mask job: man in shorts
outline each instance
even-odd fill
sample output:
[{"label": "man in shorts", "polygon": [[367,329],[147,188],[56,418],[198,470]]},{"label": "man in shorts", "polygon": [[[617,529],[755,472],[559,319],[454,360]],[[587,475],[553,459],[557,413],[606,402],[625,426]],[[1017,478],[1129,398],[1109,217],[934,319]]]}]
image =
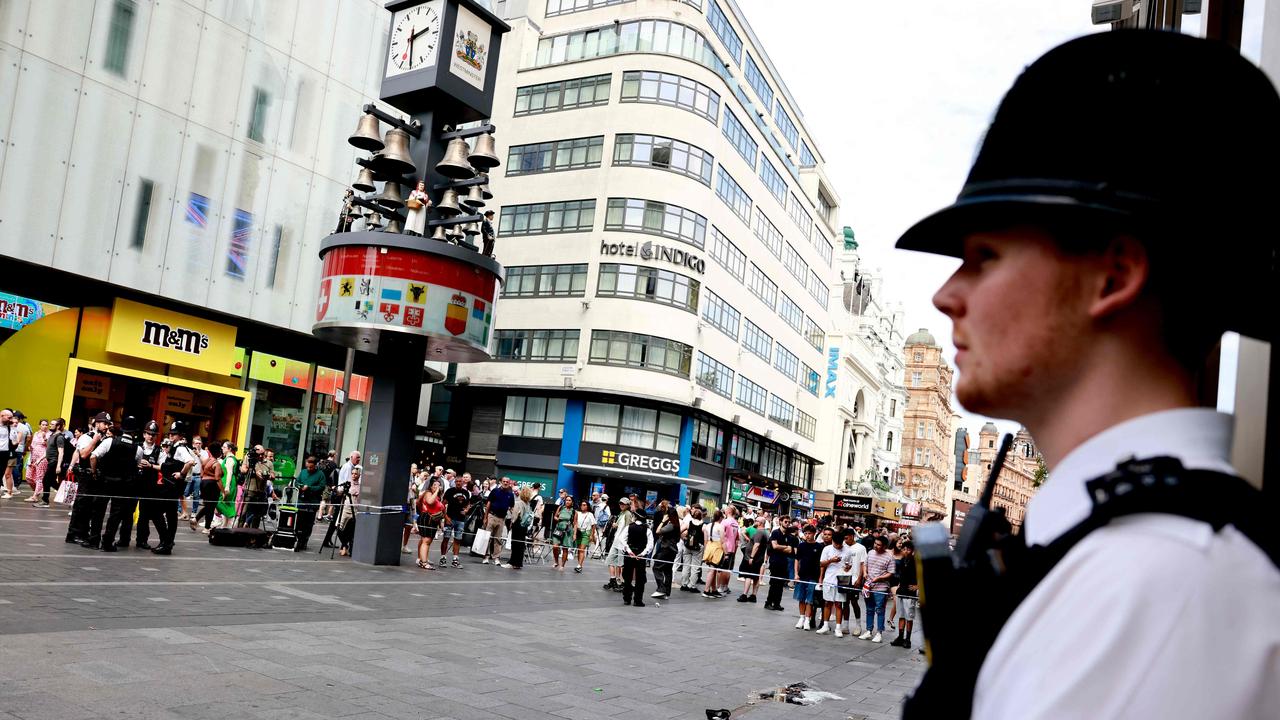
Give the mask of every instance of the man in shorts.
[{"label": "man in shorts", "polygon": [[803,539],[796,550],[795,560],[796,566],[796,580],[793,595],[799,606],[799,617],[795,629],[812,630],[811,613],[814,600],[815,587],[820,577],[820,559],[824,544],[814,541],[816,529],[813,525],[805,525],[802,531]]},{"label": "man in shorts", "polygon": [[453,470],[447,470],[446,478],[453,480],[453,486],[444,492],[446,514],[441,546],[440,567],[444,568],[450,538],[452,538],[453,557],[451,567],[460,569],[459,551],[471,502],[471,493],[466,489],[464,477],[455,477]]},{"label": "man in shorts", "polygon": [[632,521],[631,502],[630,498],[624,496],[619,501],[619,510],[614,522],[614,541],[609,553],[607,560],[610,576],[610,580],[603,588],[621,592],[623,588],[622,570],[625,558],[625,550],[627,530]]}]

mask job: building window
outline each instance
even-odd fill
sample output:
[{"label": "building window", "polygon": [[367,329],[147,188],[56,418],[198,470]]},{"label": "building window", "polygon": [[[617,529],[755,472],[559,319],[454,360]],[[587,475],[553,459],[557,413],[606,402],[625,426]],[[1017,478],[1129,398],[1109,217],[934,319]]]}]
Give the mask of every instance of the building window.
[{"label": "building window", "polygon": [[812,472],[812,461],[793,454],[791,461],[791,466],[790,481],[793,485],[804,488],[810,487],[810,480]]},{"label": "building window", "polygon": [[604,230],[630,231],[657,235],[674,239],[693,245],[701,249],[704,245],[707,219],[696,212],[668,203],[632,198],[609,198]]},{"label": "building window", "polygon": [[723,134],[753,170],[755,169],[755,161],[758,150],[758,145],[751,137],[747,130],[732,112],[726,109],[723,124]]},{"label": "building window", "polygon": [[706,299],[701,316],[713,326],[730,337],[736,342],[738,338],[738,331],[741,314],[732,306],[712,291],[708,290],[705,294]]},{"label": "building window", "polygon": [[578,169],[595,168],[601,165],[603,149],[603,136],[595,136],[532,144],[512,146],[509,151],[506,176],[514,176]]},{"label": "building window", "polygon": [[822,350],[824,342],[824,334],[821,329],[810,317],[805,316],[805,329],[803,334],[805,339],[811,346],[820,351]]},{"label": "building window", "polygon": [[887,433],[886,442],[886,451],[892,451],[894,443],[894,436],[891,431]]},{"label": "building window", "polygon": [[564,264],[558,265],[509,266],[506,269],[506,279],[501,292],[503,298],[534,297],[580,297],[584,296],[587,277],[587,264]]},{"label": "building window", "polygon": [[784,243],[782,258],[784,266],[790,274],[798,280],[803,285],[806,281],[809,270],[807,264],[803,259],[799,252],[789,243]]},{"label": "building window", "polygon": [[624,71],[620,102],[639,102],[666,105],[683,109],[705,118],[714,124],[718,124],[720,100],[719,94],[707,86],[690,79],[674,74],[649,71]]},{"label": "building window", "polygon": [[104,65],[105,70],[122,77],[125,75],[134,22],[137,13],[135,0],[114,0],[110,21]]},{"label": "building window", "polygon": [[808,272],[807,285],[808,291],[823,309],[826,309],[829,303],[830,290],[817,273],[811,270]]},{"label": "building window", "polygon": [[742,41],[717,3],[713,0],[707,10],[707,16],[708,24],[716,35],[723,43],[736,64],[740,64],[743,47]]},{"label": "building window", "polygon": [[612,74],[603,74],[517,88],[514,116],[530,115],[591,106],[606,105],[609,100]]},{"label": "building window", "polygon": [[593,228],[596,200],[581,200],[508,206],[504,206],[501,211],[500,223],[501,233],[506,236],[530,235],[589,231]]},{"label": "building window", "polygon": [[816,435],[816,418],[802,411],[797,410],[797,417],[795,427],[795,431],[802,436],[810,440],[814,440]]},{"label": "building window", "polygon": [[585,409],[583,441],[607,444],[615,444],[670,453],[678,452],[681,422],[681,415],[645,408],[614,404],[588,402]]},{"label": "building window", "polygon": [[266,280],[266,287],[271,288],[275,288],[279,266],[280,253],[282,248],[284,231],[282,225],[278,224],[273,226],[271,251]]},{"label": "building window", "polygon": [[782,234],[757,206],[755,210],[753,231],[755,235],[775,257],[781,257],[781,246],[783,242]]},{"label": "building window", "polygon": [[673,306],[691,313],[697,313],[700,284],[698,280],[664,269],[641,266],[605,263],[600,265],[596,295],[600,297],[628,297]]},{"label": "building window", "polygon": [[924,453],[924,464],[927,466],[931,466],[932,463],[931,458],[931,448],[925,448]]},{"label": "building window", "polygon": [[236,209],[233,216],[233,224],[230,241],[227,248],[227,261],[224,269],[227,276],[240,280],[246,279],[251,245],[253,237],[253,226],[254,218],[252,214],[244,210]]},{"label": "building window", "polygon": [[698,384],[709,389],[718,394],[732,400],[733,382],[735,374],[730,367],[701,352],[698,352],[695,379]]},{"label": "building window", "polygon": [[661,136],[633,134],[618,134],[615,139],[613,164],[617,166],[627,166],[648,167],[666,170],[690,177],[706,185],[711,186],[714,157],[702,149],[685,142]]},{"label": "building window", "polygon": [[813,222],[811,215],[804,209],[799,198],[793,192],[789,197],[788,210],[788,214],[805,237],[807,242]]},{"label": "building window", "polygon": [[737,403],[761,415],[765,415],[767,394],[763,387],[751,381],[741,374],[738,376]]},{"label": "building window", "polygon": [[797,381],[800,363],[798,357],[785,348],[781,342],[777,342],[775,349],[774,367],[790,380],[793,382]]},{"label": "building window", "polygon": [[770,310],[774,310],[777,300],[778,286],[756,265],[752,262],[748,282],[748,287]]},{"label": "building window", "polygon": [[890,408],[889,417],[896,417],[896,399],[890,399]]},{"label": "building window", "polygon": [[923,462],[923,449],[917,446],[914,450],[914,465],[921,465]]},{"label": "building window", "polygon": [[744,253],[717,228],[713,225],[709,249],[711,256],[739,281],[743,281],[745,277],[746,258]]},{"label": "building window", "polygon": [[754,323],[748,319],[744,321],[743,346],[748,350],[762,359],[768,364],[771,359],[771,352],[773,344],[772,338]]},{"label": "building window", "polygon": [[660,337],[621,331],[593,330],[589,361],[594,364],[632,367],[684,377],[689,377],[692,361],[692,347],[686,344]]},{"label": "building window", "polygon": [[757,441],[736,434],[731,437],[730,448],[730,459],[729,468],[734,469],[739,469],[751,472],[758,472],[760,467],[759,461],[760,457],[760,447]]},{"label": "building window", "polygon": [[797,149],[799,141],[798,129],[785,110],[782,103],[778,103],[774,109],[774,118],[778,125],[780,132],[787,140],[793,149]]},{"label": "building window", "polygon": [[577,360],[579,337],[579,329],[548,330],[536,329],[519,329],[515,330],[496,330],[494,334],[496,342],[495,360],[534,362],[572,362]]},{"label": "building window", "polygon": [[925,425],[923,421],[918,421],[916,424],[916,439],[924,439],[925,435],[924,425]]},{"label": "building window", "polygon": [[503,435],[515,436],[558,439],[562,439],[566,401],[562,398],[508,396],[504,416]]},{"label": "building window", "polygon": [[253,93],[253,97],[247,134],[248,138],[260,143],[264,142],[267,120],[267,114],[270,104],[270,94],[261,88],[255,87]]},{"label": "building window", "polygon": [[535,62],[536,67],[625,53],[652,53],[673,55],[694,61],[723,77],[730,77],[724,64],[700,32],[678,23],[659,20],[636,20],[543,38],[539,40]]},{"label": "building window", "polygon": [[799,152],[800,154],[800,165],[807,168],[816,166],[816,159],[807,144],[802,141]]},{"label": "building window", "polygon": [[552,17],[614,5],[622,4],[634,0],[547,0],[546,17]]},{"label": "building window", "polygon": [[790,430],[793,428],[795,409],[793,405],[784,401],[776,395],[771,395],[769,399],[769,405],[768,418],[772,421]]},{"label": "building window", "polygon": [[821,217],[830,225],[834,225],[834,206],[824,193],[820,191],[818,197],[817,209]]},{"label": "building window", "polygon": [[799,333],[804,333],[804,314],[800,307],[789,298],[785,293],[781,293],[778,308],[778,312],[786,324]]},{"label": "building window", "polygon": [[130,247],[139,250],[143,249],[150,218],[154,192],[154,182],[145,178],[140,178],[137,202],[132,235],[130,241]]},{"label": "building window", "polygon": [[820,377],[818,372],[806,364],[802,364],[802,381],[801,383],[805,390],[816,397],[818,394]]},{"label": "building window", "polygon": [[760,165],[759,176],[762,181],[771,194],[777,199],[779,203],[785,206],[787,195],[787,185],[784,179],[767,159],[761,156]]},{"label": "building window", "polygon": [[764,106],[767,112],[771,110],[773,105],[774,93],[760,69],[748,53],[745,58],[744,70],[746,79]]},{"label": "building window", "polygon": [[819,234],[815,243],[820,255],[829,268],[833,266],[833,255],[834,247],[832,242]]},{"label": "building window", "polygon": [[730,207],[739,218],[749,225],[751,216],[752,200],[738,183],[728,174],[723,165],[720,165],[718,172],[716,191],[717,196]]},{"label": "building window", "polygon": [[724,431],[719,425],[699,418],[694,420],[692,447],[692,457],[716,464],[723,464],[724,440]]},{"label": "building window", "polygon": [[761,454],[761,464],[759,473],[768,477],[785,480],[788,476],[787,469],[787,453],[780,447],[771,443],[764,443]]},{"label": "building window", "polygon": [[916,389],[922,385],[922,372],[916,371],[911,373],[911,386]]},{"label": "building window", "polygon": [[934,433],[934,426],[930,423],[926,425],[926,439],[933,439]]}]

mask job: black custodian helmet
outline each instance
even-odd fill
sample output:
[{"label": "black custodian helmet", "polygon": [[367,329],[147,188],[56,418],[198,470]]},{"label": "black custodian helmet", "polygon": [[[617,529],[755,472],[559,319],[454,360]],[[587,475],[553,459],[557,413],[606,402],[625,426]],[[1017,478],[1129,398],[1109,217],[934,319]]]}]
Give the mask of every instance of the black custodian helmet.
[{"label": "black custodian helmet", "polygon": [[138,433],[139,421],[134,415],[127,415],[122,420],[120,425],[122,432],[131,434]]},{"label": "black custodian helmet", "polygon": [[149,420],[145,427],[143,431],[154,435],[159,433],[159,427],[158,423],[154,420]]},{"label": "black custodian helmet", "polygon": [[176,434],[184,438],[187,438],[187,426],[185,422],[181,421],[174,421],[171,425],[167,434]]},{"label": "black custodian helmet", "polygon": [[1029,225],[1131,233],[1146,246],[1157,271],[1190,289],[1203,281],[1215,285],[1206,301],[1228,329],[1265,339],[1270,333],[1268,316],[1274,308],[1280,226],[1274,211],[1280,179],[1272,170],[1280,165],[1280,97],[1264,73],[1227,44],[1164,31],[1122,30],[1089,35],[1058,46],[1027,67],[1003,99],[956,202],[914,224],[897,242],[897,248],[960,256],[964,237],[971,232]]}]

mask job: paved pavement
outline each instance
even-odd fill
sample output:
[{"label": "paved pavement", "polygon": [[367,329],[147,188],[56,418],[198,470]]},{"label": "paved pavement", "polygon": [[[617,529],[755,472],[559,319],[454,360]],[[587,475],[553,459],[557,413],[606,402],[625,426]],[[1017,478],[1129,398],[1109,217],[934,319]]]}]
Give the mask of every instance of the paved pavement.
[{"label": "paved pavement", "polygon": [[[599,589],[606,571],[592,560],[582,575],[533,564],[518,574],[464,559],[464,569],[425,573],[413,567],[367,567],[324,554],[211,547],[201,535],[181,529],[175,555],[161,558],[135,549],[107,555],[63,543],[66,512],[6,501],[0,503],[0,684],[0,720],[107,718],[185,719],[266,718],[396,718],[563,720],[703,718],[705,708],[730,708],[734,718],[896,718],[902,696],[923,673],[923,657],[911,650],[795,631],[793,614],[764,611],[760,606],[683,594],[639,608],[623,607],[619,595]],[[806,707],[768,702],[747,703],[755,691],[801,681],[842,697]]]}]

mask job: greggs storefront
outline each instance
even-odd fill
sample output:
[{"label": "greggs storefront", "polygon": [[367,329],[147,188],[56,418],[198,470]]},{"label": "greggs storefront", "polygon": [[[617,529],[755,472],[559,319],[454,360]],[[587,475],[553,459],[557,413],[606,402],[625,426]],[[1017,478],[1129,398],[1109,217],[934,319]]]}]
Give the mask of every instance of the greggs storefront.
[{"label": "greggs storefront", "polygon": [[[0,311],[6,312],[6,321],[0,328],[0,367],[7,368],[0,405],[22,410],[32,422],[63,416],[72,428],[85,428],[91,416],[104,410],[118,420],[126,415],[167,424],[179,419],[204,438],[229,439],[239,447],[258,442],[276,451],[277,471],[292,478],[307,453],[324,454],[334,445],[338,412],[335,396],[342,385],[341,350],[308,337],[252,322],[228,323],[130,299],[116,298],[106,307],[67,307],[0,292]],[[365,409],[371,387],[368,377],[353,375],[343,443],[344,449],[357,448],[363,434]],[[318,354],[329,363],[300,360]]]}]

